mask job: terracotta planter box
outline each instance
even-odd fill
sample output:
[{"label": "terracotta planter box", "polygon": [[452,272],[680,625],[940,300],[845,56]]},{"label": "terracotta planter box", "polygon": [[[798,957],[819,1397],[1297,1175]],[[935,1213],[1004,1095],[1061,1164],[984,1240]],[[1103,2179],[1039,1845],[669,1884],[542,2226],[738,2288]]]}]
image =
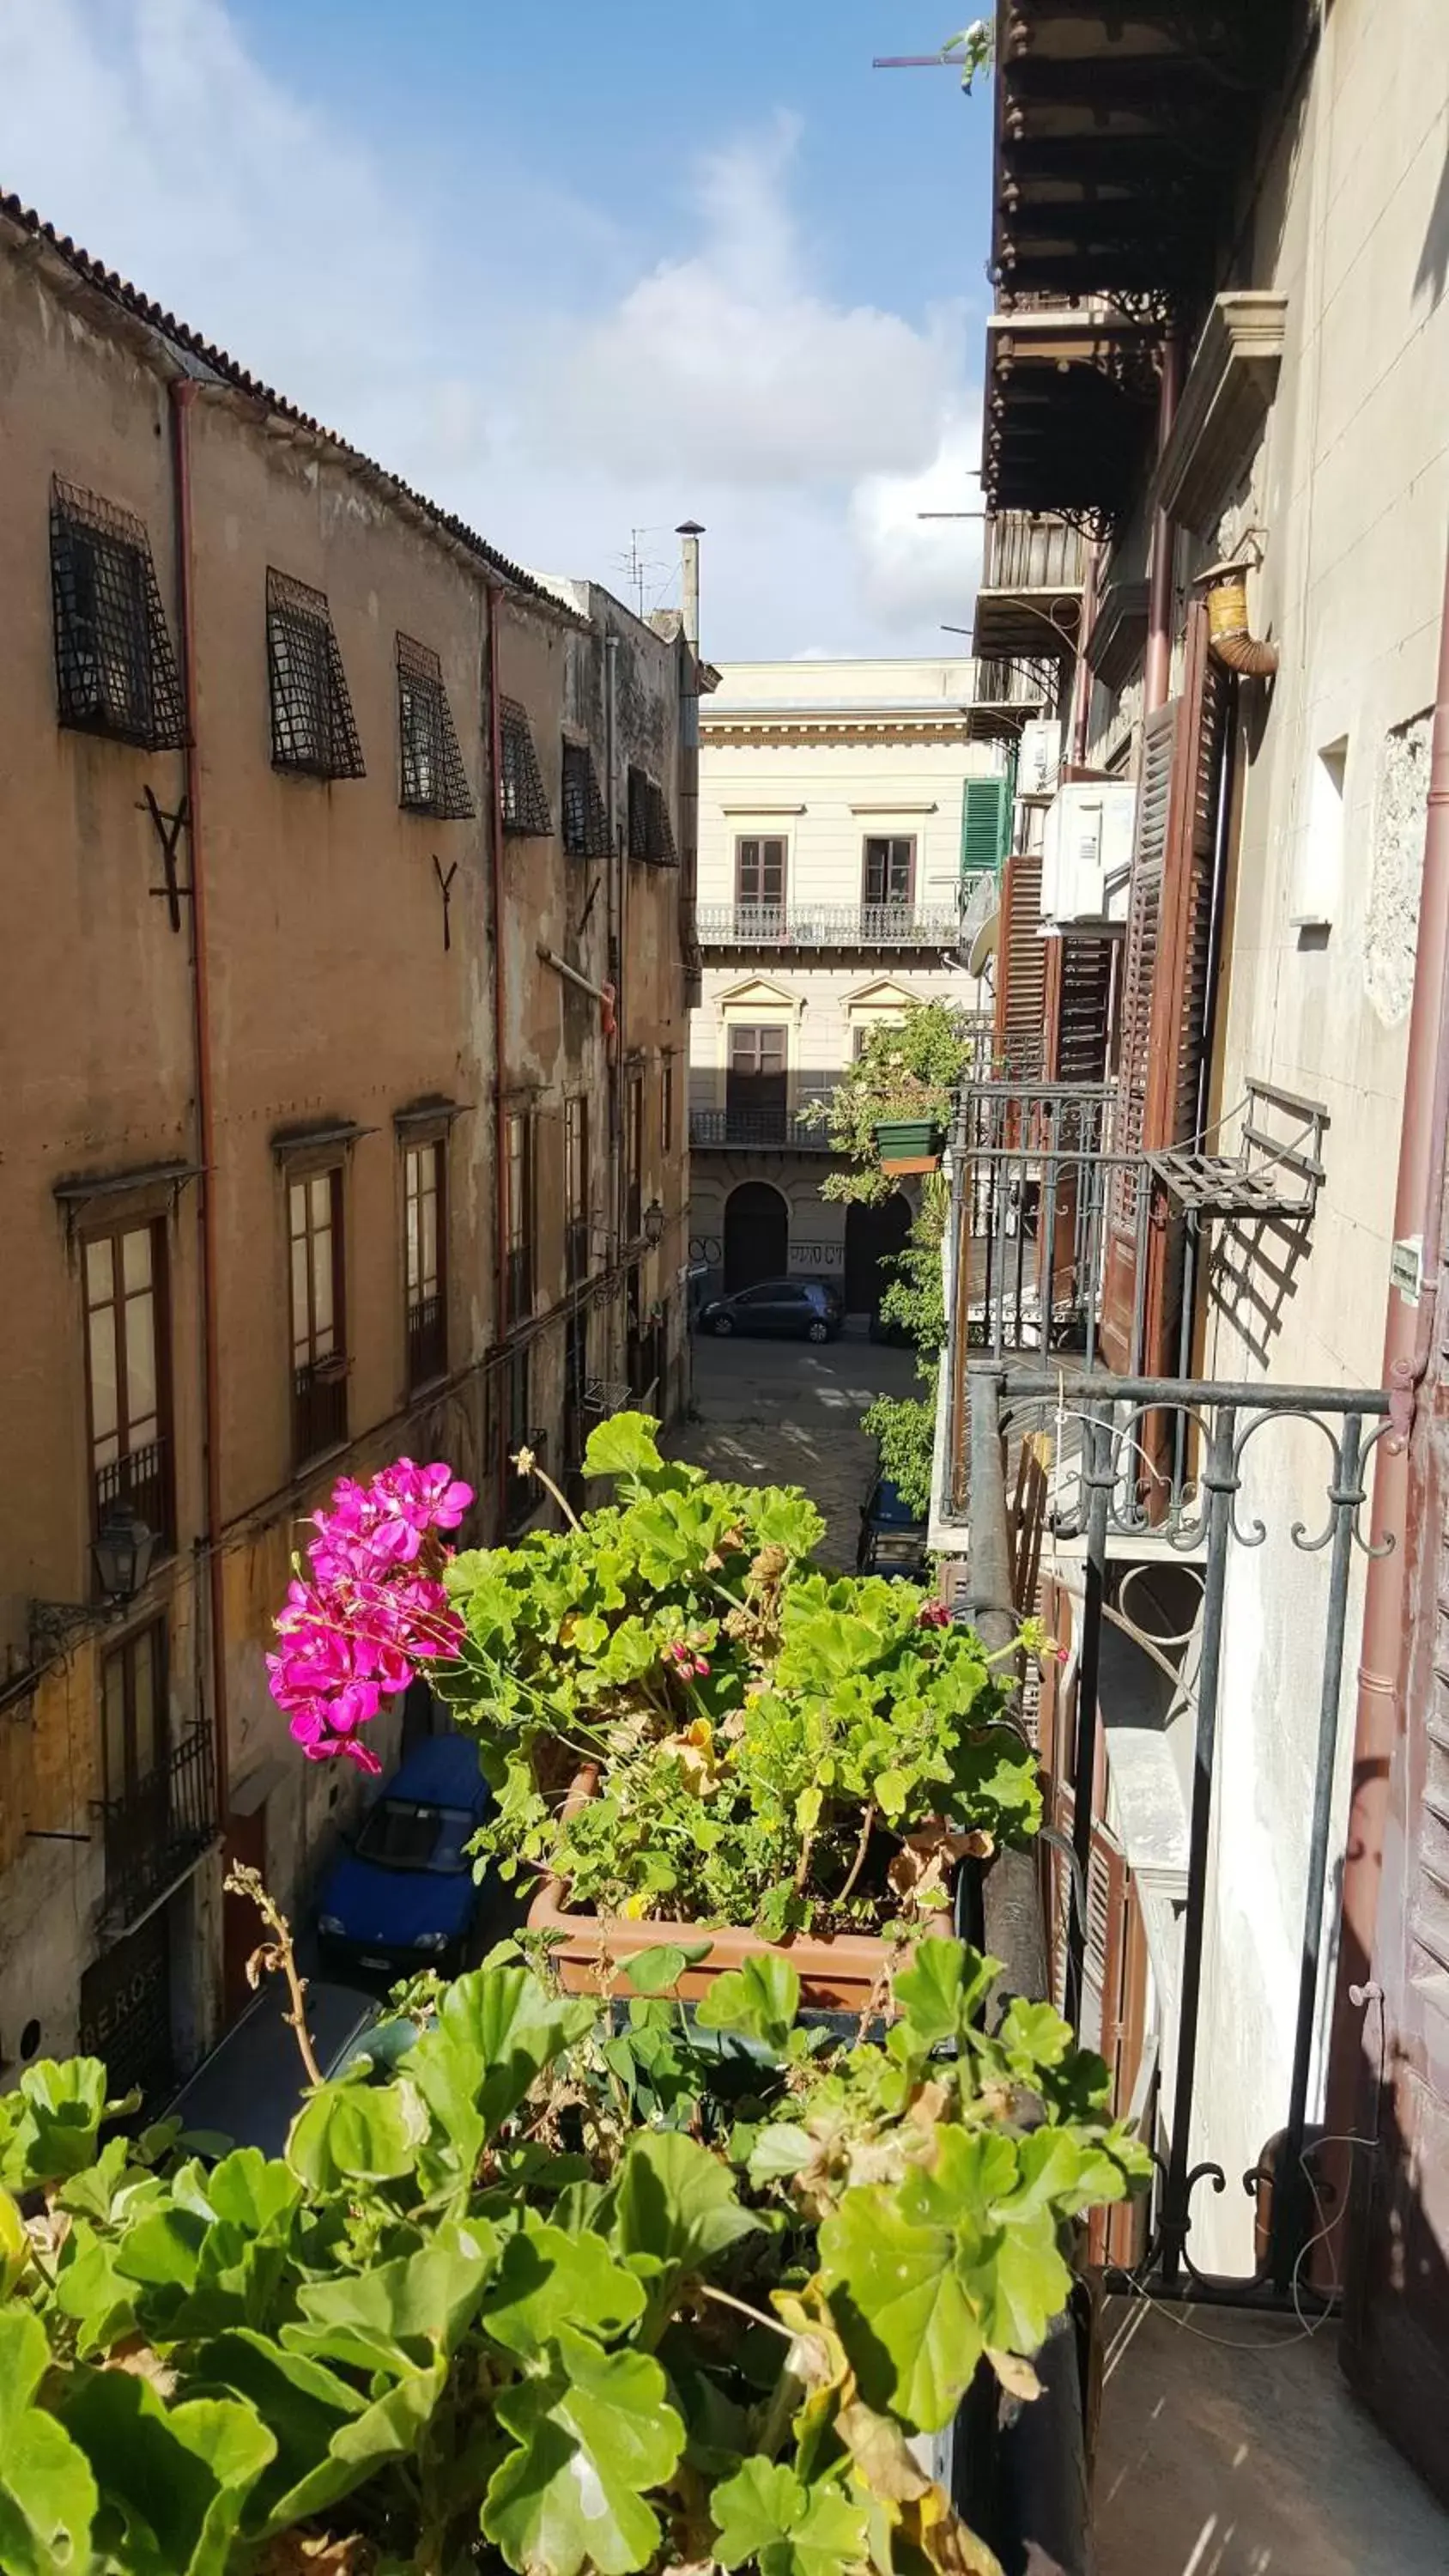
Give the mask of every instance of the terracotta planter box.
[{"label": "terracotta planter box", "polygon": [[[748,1957],[773,1954],[791,1963],[800,1979],[802,2007],[863,2013],[897,1967],[908,1966],[912,1947],[867,1934],[792,1934],[775,1944],[747,1929],[705,1926],[657,1918],[642,1921],[569,1911],[564,1881],[547,1879],[529,1909],[528,1928],[562,1937],[551,1953],[552,1964],[566,1992],[597,1993],[604,1958],[617,1968],[644,1950],[673,1944],[687,1949],[709,1941],[708,1955],[686,1969],[675,1992],[691,2001],[703,1997],[720,1974],[739,1967]],[[577,1776],[564,1812],[569,1813],[593,1794],[598,1774],[589,1769]],[[949,1908],[927,1919],[920,1937],[943,1937],[953,1930]]]}]

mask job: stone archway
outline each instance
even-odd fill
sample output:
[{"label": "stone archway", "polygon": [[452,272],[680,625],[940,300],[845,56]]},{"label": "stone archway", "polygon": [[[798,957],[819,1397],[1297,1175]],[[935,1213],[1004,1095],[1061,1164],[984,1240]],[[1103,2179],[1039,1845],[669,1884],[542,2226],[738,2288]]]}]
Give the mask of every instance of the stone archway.
[{"label": "stone archway", "polygon": [[727,1199],[724,1217],[724,1285],[727,1295],[768,1278],[784,1275],[788,1267],[789,1220],[786,1202],[780,1191],[768,1183],[754,1181],[738,1184]]},{"label": "stone archway", "polygon": [[888,1264],[906,1246],[912,1222],[912,1209],[899,1190],[879,1206],[852,1202],[846,1209],[844,1291],[847,1314],[875,1314],[885,1291],[898,1274]]}]

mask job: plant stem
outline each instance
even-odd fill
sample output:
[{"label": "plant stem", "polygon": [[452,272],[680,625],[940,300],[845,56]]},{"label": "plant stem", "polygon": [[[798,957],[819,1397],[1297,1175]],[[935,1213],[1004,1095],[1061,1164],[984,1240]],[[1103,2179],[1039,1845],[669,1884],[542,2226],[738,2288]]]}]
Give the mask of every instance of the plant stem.
[{"label": "plant stem", "polygon": [[814,1832],[808,1832],[804,1837],[795,1871],[793,1884],[796,1893],[803,1892],[808,1876],[816,1838]]},{"label": "plant stem", "polygon": [[849,1873],[837,1902],[843,1907],[854,1890],[864,1862],[876,1815],[876,1809],[874,1803],[868,1803],[865,1809],[861,1830]]},{"label": "plant stem", "polygon": [[555,1502],[571,1528],[579,1531],[581,1523],[563,1493],[530,1451],[522,1450],[514,1457],[513,1464],[522,1472],[530,1474],[540,1483]]},{"label": "plant stem", "polygon": [[266,1889],[257,1870],[238,1864],[226,1874],[224,1890],[248,1898],[257,1908],[272,1936],[272,1943],[261,1945],[248,1966],[249,1980],[255,1986],[258,1973],[280,1969],[287,1982],[292,2009],[282,2017],[293,2028],[309,2082],[318,2087],[325,2081],[306,2025],[305,1999],[306,1982],[298,1972],[289,1924]]},{"label": "plant stem", "polygon": [[759,2325],[764,2326],[790,2343],[795,2341],[795,2333],[770,2315],[733,2295],[702,2281],[696,2281],[693,2286],[700,2296],[715,2303],[729,2307]]}]

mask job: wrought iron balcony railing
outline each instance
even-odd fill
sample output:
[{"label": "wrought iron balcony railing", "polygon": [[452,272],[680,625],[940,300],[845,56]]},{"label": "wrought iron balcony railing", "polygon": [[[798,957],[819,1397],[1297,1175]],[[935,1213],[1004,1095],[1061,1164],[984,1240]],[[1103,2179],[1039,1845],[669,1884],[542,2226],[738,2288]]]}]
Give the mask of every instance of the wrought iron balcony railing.
[{"label": "wrought iron balcony railing", "polygon": [[989,513],[985,522],[981,588],[989,590],[1071,592],[1083,587],[1086,567],[1086,540],[1077,528],[1048,515],[1016,511]]},{"label": "wrought iron balcony railing", "polygon": [[931,905],[886,902],[851,905],[825,905],[785,902],[702,905],[698,907],[698,932],[702,948],[798,947],[803,948],[933,948],[956,945],[962,932],[962,909],[958,902]]},{"label": "wrought iron balcony railing", "polygon": [[208,1722],[192,1726],[149,1775],[128,1794],[101,1804],[105,1869],[104,1926],[113,1937],[124,1933],[176,1884],[213,1844],[218,1833],[213,1742]]},{"label": "wrought iron balcony railing", "polygon": [[[1126,1891],[1134,1847],[1117,1782],[1134,1783],[1140,1834],[1144,1779],[1156,1783],[1148,1849],[1155,1896],[1138,1894],[1154,1997],[1135,2006],[1130,2111],[1157,2171],[1146,2230],[1115,2286],[1280,2310],[1317,2304],[1311,2251],[1343,2209],[1343,2176],[1319,2130],[1319,2042],[1334,1968],[1327,1913],[1334,1863],[1334,1794],[1356,1560],[1370,1549],[1365,1513],[1376,1447],[1391,1429],[1388,1395],[1376,1390],[1095,1375],[975,1358],[949,1396],[968,1422],[966,1489],[941,1514],[970,1523],[968,1610],[991,1644],[1034,1604],[1039,1570],[1052,1584],[1064,1665],[1044,1694],[1040,1749],[1061,1845],[1048,1850],[1044,1882],[1057,1988],[1080,2037],[1104,2049],[1121,2034],[1121,1928],[1102,1921],[1110,1879]],[[1231,1995],[1231,2018],[1261,2035],[1225,2083],[1216,2023]],[[1241,1839],[1248,1829],[1265,1875],[1259,1897],[1247,1898]],[[1252,1768],[1253,1722],[1283,1749],[1275,1767]],[[1166,1677],[1162,1720],[1149,1721],[1143,1680]],[[1230,1805],[1222,1739],[1230,1727],[1239,1804]],[[1342,2246],[1328,2255],[1323,2277],[1342,2277]],[[1175,1858],[1164,1810],[1181,1809]]]},{"label": "wrought iron balcony railing", "polygon": [[419,1300],[409,1308],[407,1322],[409,1386],[415,1389],[445,1375],[447,1364],[445,1303],[440,1293]]},{"label": "wrought iron balcony railing", "polygon": [[296,1367],[293,1374],[293,1415],[294,1457],[299,1467],[347,1439],[347,1360],[342,1354],[333,1354],[322,1360]]},{"label": "wrought iron balcony railing", "polygon": [[169,1443],[160,1437],[96,1469],[94,1484],[96,1527],[101,1527],[115,1513],[136,1514],[157,1536],[163,1553],[172,1550],[175,1538],[174,1499]]},{"label": "wrought iron balcony railing", "polygon": [[833,1151],[827,1119],[785,1109],[704,1109],[690,1111],[690,1142],[692,1148],[744,1151],[783,1150],[829,1153]]}]

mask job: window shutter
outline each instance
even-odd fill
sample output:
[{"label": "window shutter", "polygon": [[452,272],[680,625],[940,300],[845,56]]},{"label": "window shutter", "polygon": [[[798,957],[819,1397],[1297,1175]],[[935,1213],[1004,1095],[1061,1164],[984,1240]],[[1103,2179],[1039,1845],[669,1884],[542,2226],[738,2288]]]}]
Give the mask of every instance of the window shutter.
[{"label": "window shutter", "polygon": [[1047,1067],[1049,1077],[1064,1084],[1100,1084],[1105,1077],[1114,941],[1106,938],[1064,936],[1053,944],[1059,953],[1056,961],[1054,1009],[1050,1016]]},{"label": "window shutter", "polygon": [[961,872],[963,877],[984,873],[999,873],[1007,851],[1010,812],[1009,783],[1005,778],[968,779],[963,786],[961,849]]},{"label": "window shutter", "polygon": [[998,940],[994,1027],[995,1049],[1001,1071],[1007,1079],[1031,1081],[1042,1077],[1046,987],[1046,953],[1040,930],[1042,855],[1038,853],[1017,852],[1008,857],[1004,876]]},{"label": "window shutter", "polygon": [[[1173,701],[1145,720],[1122,983],[1118,1085],[1112,1125],[1112,1148],[1115,1154],[1132,1155],[1143,1150],[1151,1045],[1153,997],[1159,951],[1163,885],[1180,702]],[[1107,1261],[1103,1296],[1102,1347],[1108,1365],[1121,1373],[1130,1367],[1136,1294],[1137,1186],[1131,1172],[1117,1169],[1110,1183]]]}]

